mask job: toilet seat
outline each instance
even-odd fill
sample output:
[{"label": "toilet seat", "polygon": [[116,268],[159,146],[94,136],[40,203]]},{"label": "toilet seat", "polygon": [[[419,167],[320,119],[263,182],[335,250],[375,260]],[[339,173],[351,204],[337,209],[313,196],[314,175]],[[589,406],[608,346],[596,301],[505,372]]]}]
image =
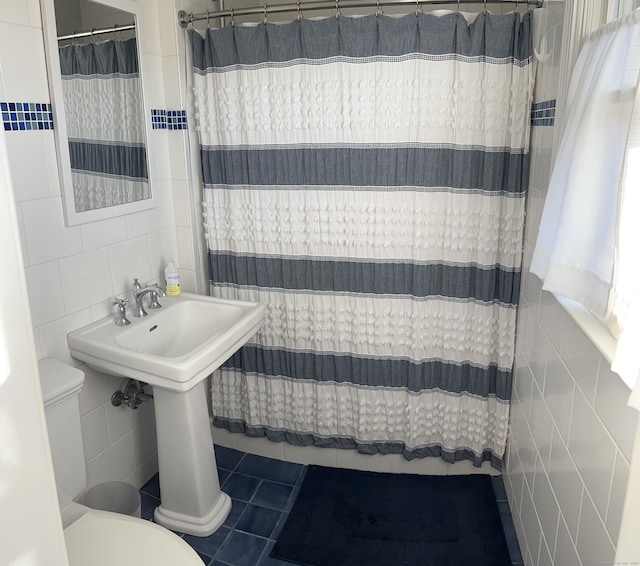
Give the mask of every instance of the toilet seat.
[{"label": "toilet seat", "polygon": [[156,566],[203,566],[204,564],[197,554],[185,541],[169,530],[148,521],[110,512],[90,510],[64,530],[65,539],[70,566],[137,566],[149,564]]}]

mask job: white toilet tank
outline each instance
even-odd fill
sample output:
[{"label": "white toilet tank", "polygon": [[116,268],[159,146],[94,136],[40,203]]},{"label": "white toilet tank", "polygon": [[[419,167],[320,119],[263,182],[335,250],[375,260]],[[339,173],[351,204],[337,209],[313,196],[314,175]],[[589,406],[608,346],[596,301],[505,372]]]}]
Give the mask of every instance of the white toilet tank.
[{"label": "white toilet tank", "polygon": [[181,538],[156,524],[140,519],[110,512],[92,510],[71,501],[83,492],[86,486],[86,476],[78,395],[85,377],[83,372],[54,359],[39,360],[40,379],[54,469],[60,502],[67,551],[70,566],[138,566],[144,564],[153,564],[157,566],[205,566],[197,553]]},{"label": "white toilet tank", "polygon": [[79,400],[78,396],[83,384],[85,377],[82,371],[54,359],[46,358],[39,361],[40,382],[42,391],[49,439],[56,481],[61,508],[65,507],[68,503],[83,492],[86,487],[86,472],[80,418]]}]

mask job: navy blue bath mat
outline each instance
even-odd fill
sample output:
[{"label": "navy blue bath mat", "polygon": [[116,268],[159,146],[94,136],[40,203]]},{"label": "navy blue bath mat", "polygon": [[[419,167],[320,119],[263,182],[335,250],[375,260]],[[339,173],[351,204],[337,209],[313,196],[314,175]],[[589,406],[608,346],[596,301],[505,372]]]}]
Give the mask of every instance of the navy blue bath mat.
[{"label": "navy blue bath mat", "polygon": [[271,553],[273,558],[306,566],[509,566],[511,562],[490,477],[482,475],[466,476],[425,476],[375,473],[310,466],[288,519]]}]

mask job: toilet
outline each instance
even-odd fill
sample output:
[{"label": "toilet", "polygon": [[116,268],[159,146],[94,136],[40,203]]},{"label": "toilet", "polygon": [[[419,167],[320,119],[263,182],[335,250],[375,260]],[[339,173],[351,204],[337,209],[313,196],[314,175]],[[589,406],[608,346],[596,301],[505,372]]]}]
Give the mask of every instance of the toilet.
[{"label": "toilet", "polygon": [[111,512],[94,510],[74,501],[83,494],[87,482],[80,420],[79,401],[78,396],[84,381],[84,372],[53,359],[46,358],[39,361],[41,387],[44,401],[46,419],[68,556],[70,566],[129,566],[147,564],[158,566],[200,566],[204,564],[197,554],[185,541],[169,530],[149,521]]}]

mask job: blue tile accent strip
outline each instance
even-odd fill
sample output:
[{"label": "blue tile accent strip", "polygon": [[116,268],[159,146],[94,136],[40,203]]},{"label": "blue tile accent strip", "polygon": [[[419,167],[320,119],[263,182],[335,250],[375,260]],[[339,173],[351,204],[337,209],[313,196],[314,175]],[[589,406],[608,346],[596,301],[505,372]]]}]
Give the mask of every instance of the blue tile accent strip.
[{"label": "blue tile accent strip", "polygon": [[184,130],[187,129],[187,123],[186,110],[175,110],[153,109],[151,110],[152,120],[152,129]]},{"label": "blue tile accent strip", "polygon": [[0,102],[0,112],[2,116],[3,127],[4,131],[50,130],[53,130],[53,120],[51,104],[49,103],[17,102]]},{"label": "blue tile accent strip", "polygon": [[531,110],[531,122],[532,126],[553,126],[555,123],[556,103],[556,99],[545,101],[533,104]]},{"label": "blue tile accent strip", "polygon": [[152,121],[152,129],[166,129],[166,110],[156,109],[151,109]]}]

